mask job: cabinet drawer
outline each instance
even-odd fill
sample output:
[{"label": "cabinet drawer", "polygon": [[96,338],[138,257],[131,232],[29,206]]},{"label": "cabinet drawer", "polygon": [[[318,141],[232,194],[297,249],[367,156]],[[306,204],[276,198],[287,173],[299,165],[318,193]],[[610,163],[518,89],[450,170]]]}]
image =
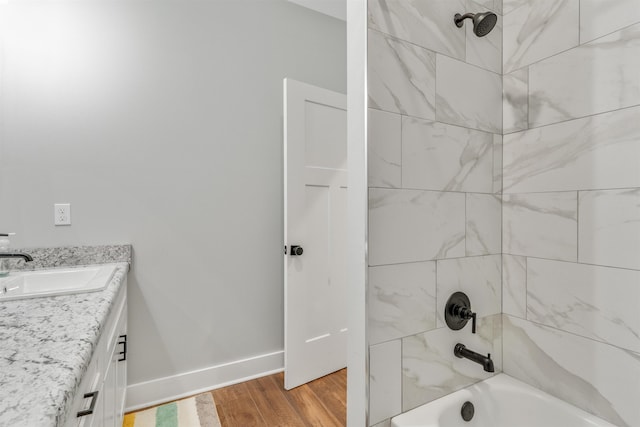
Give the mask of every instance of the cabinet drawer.
[{"label": "cabinet drawer", "polygon": [[[118,345],[120,335],[126,335],[127,307],[126,299],[127,293],[127,282],[126,277],[115,299],[113,307],[107,319],[102,333],[94,350],[90,364],[81,381],[65,423],[65,427],[105,427],[115,425],[121,418],[119,407],[124,401],[124,395],[126,391],[126,362],[122,363],[117,362],[120,356],[117,352],[124,351],[123,345]],[[119,381],[124,385],[119,387],[118,365],[123,365],[124,371],[121,373],[125,376]],[[93,402],[93,412],[78,418],[78,412],[89,410]]]},{"label": "cabinet drawer", "polygon": [[111,312],[103,334],[100,341],[103,342],[105,347],[104,346],[103,350],[110,360],[112,356],[118,341],[119,332],[118,327],[118,321],[122,316],[126,309],[126,286],[122,286],[114,304],[113,311]]},{"label": "cabinet drawer", "polygon": [[87,427],[92,425],[93,414],[78,416],[84,411],[88,411],[93,403],[94,411],[101,397],[99,394],[95,396],[91,393],[99,392],[102,380],[99,365],[101,361],[99,357],[94,356],[81,382],[77,392],[67,424],[69,426]]}]

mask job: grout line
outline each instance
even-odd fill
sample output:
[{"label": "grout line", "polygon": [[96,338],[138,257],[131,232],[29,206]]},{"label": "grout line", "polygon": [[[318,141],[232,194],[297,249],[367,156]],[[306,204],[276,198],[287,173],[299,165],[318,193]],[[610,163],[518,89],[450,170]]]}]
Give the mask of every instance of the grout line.
[{"label": "grout line", "polygon": [[526,129],[524,130],[528,130],[531,129],[531,123],[532,121],[530,115],[532,110],[531,109],[531,86],[530,81],[531,75],[530,68],[528,65],[526,68],[526,74],[527,86],[526,90],[527,98],[526,109],[527,107],[526,118]]},{"label": "grout line", "polygon": [[639,24],[640,24],[640,21],[637,21],[633,23],[617,29],[608,33],[599,36],[593,39],[588,40],[584,42],[580,41],[581,44],[578,46],[583,46],[591,43],[605,37],[610,36],[615,33],[624,31],[630,28]]},{"label": "grout line", "polygon": [[404,179],[404,168],[403,164],[404,154],[404,138],[405,116],[401,114],[400,117],[400,188],[404,188],[403,183]]},{"label": "grout line", "polygon": [[576,261],[577,263],[580,259],[579,254],[580,253],[579,249],[580,245],[580,208],[579,210],[580,202],[580,191],[577,191],[576,194]]},{"label": "grout line", "polygon": [[507,316],[514,317],[524,321],[541,327],[550,329],[576,337],[596,343],[605,345],[616,348],[623,351],[632,353],[640,356],[640,352],[637,352],[633,350],[626,348],[604,341],[596,339],[582,335],[553,326],[552,326],[532,320],[528,319],[524,319],[518,316],[514,316],[507,314]]},{"label": "grout line", "polygon": [[[528,3],[524,2],[522,4],[511,10],[507,13],[506,12],[503,16],[509,15],[510,14],[525,6]],[[503,2],[503,14],[504,12],[504,0]]]},{"label": "grout line", "polygon": [[493,257],[497,257],[503,254],[499,253],[491,254],[475,255],[458,257],[446,258],[441,258],[425,260],[409,261],[381,264],[369,265],[370,268],[390,266],[411,264],[442,261],[471,259],[472,258]]},{"label": "grout line", "polygon": [[429,189],[410,187],[405,187],[401,188],[397,187],[387,187],[373,186],[367,188],[372,189],[381,190],[414,191],[429,192],[440,193],[463,194],[493,195],[497,195],[495,193],[491,192],[463,191],[461,189],[460,191],[450,190],[439,190]]},{"label": "grout line", "polygon": [[403,373],[404,363],[404,343],[402,338],[400,341],[400,399],[400,413],[404,412],[403,411],[404,405],[404,377]]},{"label": "grout line", "polygon": [[[439,108],[438,107],[438,65],[439,61],[438,59],[438,55],[436,52],[434,59],[434,80],[433,84],[434,90],[434,120],[438,121],[437,120]],[[465,56],[466,58],[466,54],[465,52]]]},{"label": "grout line", "polygon": [[640,268],[636,268],[620,267],[607,265],[590,263],[573,261],[568,260],[564,260],[535,256],[519,254],[511,253],[507,253],[507,255],[523,257],[534,259],[547,261],[551,261],[563,263],[575,264],[589,266],[616,269],[628,271],[640,272]]},{"label": "grout line", "polygon": [[578,44],[566,49],[535,61],[519,67],[515,69],[511,70],[505,74],[510,74],[514,72],[537,64],[546,60],[557,56],[572,50],[589,44],[598,40],[616,33],[624,31],[633,26],[640,24],[640,22],[635,22],[635,23],[625,26],[616,30],[600,36],[591,40],[582,43],[578,37]]},{"label": "grout line", "polygon": [[435,265],[435,292],[436,296],[435,301],[434,320],[434,324],[437,329],[438,327],[438,307],[440,307],[440,300],[441,296],[439,291],[440,285],[439,287],[438,270],[438,264],[439,264],[436,260]]},{"label": "grout line", "polygon": [[[545,194],[561,193],[584,192],[598,192],[613,191],[636,190],[640,190],[640,187],[618,187],[614,188],[607,188],[585,189],[578,189],[554,190],[544,191],[514,192],[510,192],[504,193],[505,195],[516,196],[522,195]],[[428,191],[434,191],[432,190],[425,190]],[[484,193],[477,193],[480,194],[486,194]]]},{"label": "grout line", "polygon": [[465,256],[469,254],[467,246],[468,240],[468,218],[467,203],[468,195],[469,194],[465,193],[464,202],[464,215],[465,219],[464,224],[464,236]]},{"label": "grout line", "polygon": [[436,118],[429,118],[418,116],[412,115],[405,112],[400,112],[387,110],[377,107],[368,107],[367,108],[382,112],[396,115],[400,115],[405,118],[432,123],[439,123],[445,125],[468,130],[477,132],[478,133],[493,135],[503,136],[502,131],[497,132],[475,128],[468,126],[462,125],[458,123],[452,123],[443,121]]},{"label": "grout line", "polygon": [[465,30],[465,51],[462,59],[451,55],[447,53],[439,51],[429,48],[399,37],[374,28],[368,28],[368,31],[372,31],[392,40],[397,41],[411,45],[434,54],[443,56],[462,63],[473,67],[480,70],[491,73],[500,77],[501,73],[496,72],[482,67],[478,65],[472,63],[466,62],[466,26],[462,28]]},{"label": "grout line", "polygon": [[578,117],[574,117],[563,120],[556,122],[531,127],[531,125],[529,122],[529,128],[525,130],[507,133],[504,135],[512,135],[516,134],[544,128],[563,124],[568,122],[572,122],[604,115],[619,112],[636,108],[640,107],[640,103],[632,105],[620,107],[614,109],[590,114]]},{"label": "grout line", "polygon": [[581,8],[582,0],[577,0],[578,4],[578,26],[577,24],[578,40],[579,46],[583,45],[582,44],[581,33],[581,26],[582,22],[581,17],[582,19],[581,12]]},{"label": "grout line", "polygon": [[525,308],[524,306],[525,311],[524,313],[525,315],[525,319],[528,319],[528,313],[529,311],[528,306],[529,308],[528,301],[528,257],[524,257],[525,280]]}]

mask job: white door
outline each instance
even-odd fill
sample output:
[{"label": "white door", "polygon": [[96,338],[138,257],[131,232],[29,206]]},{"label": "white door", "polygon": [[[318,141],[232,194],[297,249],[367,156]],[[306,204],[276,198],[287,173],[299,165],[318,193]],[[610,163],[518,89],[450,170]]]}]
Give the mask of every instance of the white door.
[{"label": "white door", "polygon": [[[346,275],[347,155],[347,123],[345,95],[288,79],[284,80],[284,183],[285,205],[284,234],[285,249],[285,388],[290,389],[346,367],[347,350]],[[301,247],[302,254],[291,253],[293,245]]]}]

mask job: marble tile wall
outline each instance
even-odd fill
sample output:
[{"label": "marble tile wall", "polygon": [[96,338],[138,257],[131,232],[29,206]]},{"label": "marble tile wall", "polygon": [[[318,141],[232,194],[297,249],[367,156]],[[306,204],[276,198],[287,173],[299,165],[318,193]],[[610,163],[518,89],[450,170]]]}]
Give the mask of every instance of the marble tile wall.
[{"label": "marble tile wall", "polygon": [[640,426],[640,313],[640,86],[640,0],[504,0],[503,5],[504,58],[503,95],[503,245],[502,268],[503,314],[503,370],[510,374],[620,426]]},{"label": "marble tile wall", "polygon": [[[640,426],[640,312],[637,308],[640,300],[640,0],[369,0],[369,291],[371,379],[371,425],[388,426],[391,417],[487,377],[484,372],[452,357],[450,348],[459,340],[481,352],[492,352],[498,368],[620,426]],[[477,335],[445,328],[441,314],[447,296],[457,289],[468,293],[481,317]],[[462,9],[494,11],[500,15],[495,31],[482,40],[474,36],[468,24],[462,32],[450,24],[451,16]]]},{"label": "marble tile wall", "polygon": [[[369,0],[368,90],[369,94],[369,234],[368,238],[369,260],[370,426],[388,426],[391,417],[488,377],[480,366],[453,356],[453,346],[461,341],[475,351],[492,354],[498,372],[502,365],[501,318],[502,242],[501,236],[502,146],[502,16],[493,32],[483,39],[474,36],[468,21],[462,29],[452,24],[455,12],[490,10],[501,13],[502,0]],[[459,290],[467,292],[479,317],[477,334],[472,335],[470,325],[459,331],[448,330],[443,319],[444,305],[450,294]]]}]

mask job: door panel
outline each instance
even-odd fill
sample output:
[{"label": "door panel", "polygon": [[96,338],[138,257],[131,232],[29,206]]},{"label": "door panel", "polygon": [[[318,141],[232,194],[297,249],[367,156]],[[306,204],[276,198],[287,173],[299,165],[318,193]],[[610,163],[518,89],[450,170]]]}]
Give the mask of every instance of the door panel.
[{"label": "door panel", "polygon": [[346,267],[345,262],[346,230],[347,154],[346,131],[346,96],[334,92],[286,79],[285,90],[285,246],[300,245],[304,251],[301,256],[293,256],[289,250],[285,257],[285,388],[292,388],[345,367],[346,363]]}]

